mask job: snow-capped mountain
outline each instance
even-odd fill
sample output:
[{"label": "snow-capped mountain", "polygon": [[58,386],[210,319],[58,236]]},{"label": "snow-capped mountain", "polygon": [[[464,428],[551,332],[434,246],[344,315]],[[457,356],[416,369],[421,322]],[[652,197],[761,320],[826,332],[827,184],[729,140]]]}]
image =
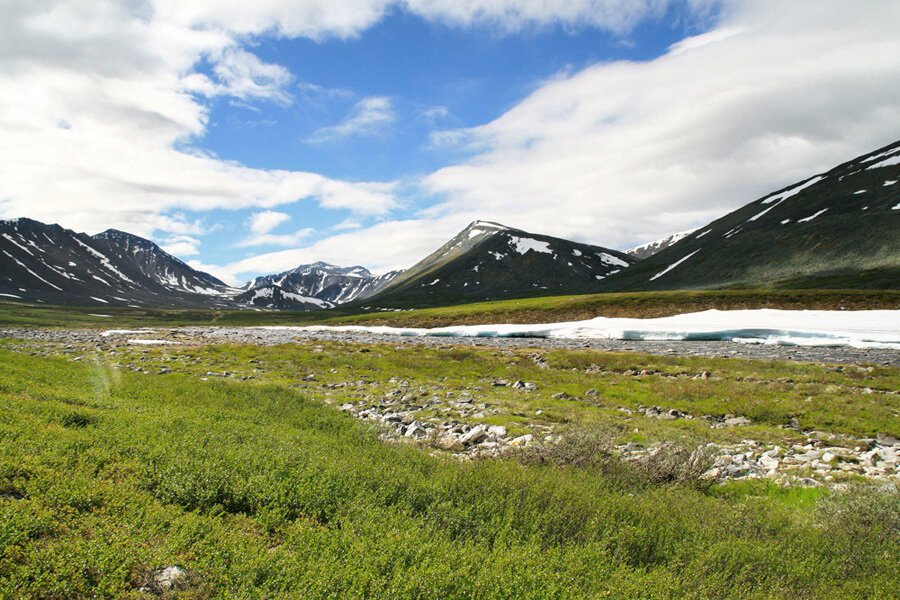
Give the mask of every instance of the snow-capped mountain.
[{"label": "snow-capped mountain", "polygon": [[764,286],[794,288],[865,288],[900,289],[900,145],[899,141],[756,200],[693,232],[602,285],[602,290],[697,289],[730,286]]},{"label": "snow-capped mountain", "polygon": [[271,284],[257,287],[235,296],[235,300],[241,303],[258,307],[279,310],[321,310],[332,308],[334,304],[320,299],[290,292],[277,285]]},{"label": "snow-capped mountain", "polygon": [[485,300],[533,295],[582,291],[632,265],[635,259],[623,253],[605,248],[523,231],[488,221],[475,221],[436,251],[397,277],[379,292],[365,299],[366,305],[399,307],[436,305],[462,301]]},{"label": "snow-capped mountain", "polygon": [[684,231],[671,234],[650,242],[648,242],[635,246],[624,251],[627,254],[637,259],[644,259],[672,245],[695,231],[694,229]]},{"label": "snow-capped mountain", "polygon": [[114,230],[91,236],[29,219],[0,221],[0,287],[0,297],[63,304],[193,307],[235,307],[230,295],[237,291],[210,275],[195,270],[146,239]]},{"label": "snow-capped mountain", "polygon": [[383,287],[402,271],[392,271],[377,277],[362,266],[341,267],[322,262],[301,265],[291,270],[276,274],[258,277],[244,285],[242,289],[251,290],[276,286],[291,294],[324,301],[332,305],[341,304],[369,296]]}]

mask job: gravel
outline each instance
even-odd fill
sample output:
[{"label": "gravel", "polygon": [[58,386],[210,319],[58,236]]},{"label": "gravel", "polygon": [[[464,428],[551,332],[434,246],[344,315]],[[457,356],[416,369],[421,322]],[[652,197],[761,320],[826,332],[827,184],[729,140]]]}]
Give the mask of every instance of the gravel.
[{"label": "gravel", "polygon": [[876,364],[895,367],[900,366],[900,351],[887,349],[861,349],[845,347],[798,347],[739,343],[723,341],[641,341],[529,338],[412,337],[382,334],[332,331],[303,331],[288,329],[270,329],[258,327],[184,327],[137,329],[105,336],[103,330],[91,329],[62,330],[58,329],[14,328],[0,329],[0,338],[9,338],[66,343],[146,343],[154,341],[158,343],[204,343],[233,342],[269,346],[312,340],[369,344],[385,344],[438,347],[469,346],[492,348],[578,349],[663,355],[797,361],[801,362],[851,365]]}]

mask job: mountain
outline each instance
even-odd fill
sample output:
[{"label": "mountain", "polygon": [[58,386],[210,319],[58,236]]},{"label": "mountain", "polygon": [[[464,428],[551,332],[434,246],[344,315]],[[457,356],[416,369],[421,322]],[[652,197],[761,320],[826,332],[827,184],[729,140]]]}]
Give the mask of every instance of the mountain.
[{"label": "mountain", "polygon": [[321,310],[331,308],[335,305],[320,299],[293,293],[277,285],[271,284],[256,287],[237,295],[234,299],[242,304],[269,309],[282,310]]},{"label": "mountain", "polygon": [[0,221],[0,252],[6,258],[0,262],[0,297],[61,304],[153,306],[174,307],[236,307],[230,296],[237,292],[211,275],[197,271],[164,251],[151,241],[121,231],[111,230],[92,236],[25,218]]},{"label": "mountain", "polygon": [[637,259],[644,259],[672,245],[678,241],[696,231],[692,229],[668,235],[653,241],[636,246],[624,251],[627,254]]},{"label": "mountain", "polygon": [[599,291],[720,288],[725,287],[839,288],[900,289],[900,145],[899,141],[752,202],[697,230],[599,286]]},{"label": "mountain", "polygon": [[527,232],[486,221],[475,221],[436,251],[394,279],[377,293],[363,300],[366,305],[389,307],[429,306],[459,302],[583,291],[594,287],[597,282],[630,266],[636,260],[623,253],[605,248]]},{"label": "mountain", "polygon": [[317,262],[312,264],[299,266],[291,270],[276,274],[258,277],[244,285],[244,289],[251,290],[275,286],[280,288],[285,292],[303,297],[325,301],[332,305],[345,303],[368,296],[382,288],[401,272],[393,271],[376,277],[362,266],[341,267],[322,262]]}]

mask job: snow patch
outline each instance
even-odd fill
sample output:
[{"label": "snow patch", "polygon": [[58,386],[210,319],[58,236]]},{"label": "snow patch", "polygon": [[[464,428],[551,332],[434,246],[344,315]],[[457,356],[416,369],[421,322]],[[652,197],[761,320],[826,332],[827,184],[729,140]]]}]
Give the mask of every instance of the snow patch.
[{"label": "snow patch", "polygon": [[548,242],[544,242],[529,238],[522,238],[514,236],[510,236],[510,243],[519,254],[523,255],[530,251],[534,251],[540,253],[545,253],[552,254]]},{"label": "snow patch", "polygon": [[444,327],[431,329],[419,328],[396,328],[384,326],[301,327],[273,326],[262,328],[272,330],[365,332],[405,336],[478,337],[521,337],[674,341],[729,341],[790,346],[817,346],[900,349],[900,310],[844,311],[800,311],[759,309],[728,311],[711,310],[653,319],[613,318],[599,317],[591,320],[545,324],[498,324]]},{"label": "snow patch", "polygon": [[582,256],[582,252],[577,249],[572,249],[572,254],[577,257],[581,257]]},{"label": "snow patch", "polygon": [[878,168],[886,167],[900,164],[900,155],[896,155],[885,159],[879,162],[866,167],[866,170],[870,170]]},{"label": "snow patch", "polygon": [[897,183],[897,180],[886,180],[883,185],[885,187],[891,186]]},{"label": "snow patch", "polygon": [[629,266],[629,263],[613,255],[606,253],[602,252],[596,254],[600,258],[601,262],[607,265],[620,267],[625,268]]},{"label": "snow patch", "polygon": [[762,200],[762,204],[773,204],[747,220],[749,221],[755,221],[787,199],[796,195],[802,191],[814,185],[825,178],[824,176],[818,176],[806,182],[798,185],[790,189]]},{"label": "snow patch", "polygon": [[439,277],[438,279],[436,279],[427,285],[429,286],[433,286],[439,282],[440,281]]},{"label": "snow patch", "polygon": [[800,219],[796,222],[801,223],[808,222],[814,219],[822,214],[828,210],[828,208],[825,208],[808,217]]},{"label": "snow patch", "polygon": [[668,266],[667,268],[650,278],[650,281],[653,281],[664,275],[684,262],[703,249],[701,248],[683,257],[674,263]]},{"label": "snow patch", "polygon": [[14,298],[21,299],[21,296],[16,295],[7,293],[0,293],[0,296],[9,297]]},{"label": "snow patch", "polygon": [[110,303],[106,300],[101,298],[90,296],[90,298],[94,300],[102,303],[106,304]]}]

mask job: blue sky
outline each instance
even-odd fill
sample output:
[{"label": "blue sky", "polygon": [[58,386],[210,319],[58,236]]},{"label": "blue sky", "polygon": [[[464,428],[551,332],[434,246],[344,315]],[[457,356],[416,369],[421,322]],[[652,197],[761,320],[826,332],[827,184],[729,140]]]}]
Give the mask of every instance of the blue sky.
[{"label": "blue sky", "polygon": [[272,0],[207,2],[200,0],[9,0],[0,10],[0,218],[26,216],[94,234],[110,226],[149,237],[180,258],[232,282],[318,260],[366,266],[377,272],[412,265],[474,219],[493,220],[524,229],[620,249],[707,222],[770,191],[896,139],[900,133],[900,40],[891,24],[900,21],[900,5],[891,1],[787,3],[770,0],[589,0]]},{"label": "blue sky", "polygon": [[[672,7],[667,15],[645,21],[625,35],[590,27],[542,26],[506,34],[489,25],[462,28],[396,11],[355,38],[319,40],[265,37],[252,41],[251,50],[263,61],[284,66],[293,76],[285,91],[294,97],[289,104],[236,102],[230,98],[219,98],[212,106],[208,128],[194,144],[219,156],[254,168],[312,171],[330,178],[354,181],[402,181],[424,175],[472,154],[463,149],[434,143],[430,136],[436,131],[475,127],[502,115],[550,78],[601,62],[650,60],[664,54],[669,46],[689,35],[699,33],[703,25],[683,12],[683,7]],[[384,216],[355,217],[350,210],[326,210],[307,204],[281,210],[290,217],[271,231],[287,234],[308,228],[316,230],[301,238],[305,244],[327,236],[330,229],[348,220],[368,225]],[[207,217],[223,227],[205,239],[206,246],[229,261],[277,246],[265,243],[252,249],[234,250],[231,242],[252,216],[253,210],[234,211],[233,215],[212,214]],[[437,201],[432,195],[405,185],[396,191],[403,205],[390,213],[393,218],[407,217]],[[371,98],[383,99],[381,118],[341,133],[332,129],[360,114],[359,103]]]}]

